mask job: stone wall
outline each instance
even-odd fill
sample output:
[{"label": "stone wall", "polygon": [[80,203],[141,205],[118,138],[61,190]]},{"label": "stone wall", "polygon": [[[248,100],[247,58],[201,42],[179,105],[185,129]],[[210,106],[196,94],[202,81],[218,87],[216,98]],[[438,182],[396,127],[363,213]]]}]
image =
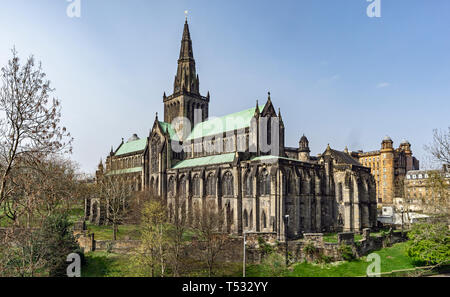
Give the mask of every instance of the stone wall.
[{"label": "stone wall", "polygon": [[[324,241],[322,233],[305,233],[303,239],[288,242],[288,249],[291,260],[295,262],[312,261],[316,261],[325,256],[334,261],[343,261],[339,248],[342,244],[350,246],[355,256],[360,257],[367,255],[371,252],[406,240],[406,233],[403,237],[400,233],[391,232],[387,235],[374,237],[370,235],[370,229],[363,229],[363,239],[354,243],[354,233],[350,232],[338,233],[338,243],[329,243]],[[141,243],[137,240],[119,240],[115,241],[103,240],[95,240],[94,234],[90,234],[85,230],[76,232],[76,237],[80,246],[85,252],[94,251],[107,251],[115,253],[129,253]],[[285,243],[280,244],[276,240],[276,233],[254,233],[252,234],[247,234],[246,255],[247,263],[252,264],[262,263],[261,262],[265,256],[263,251],[259,245],[259,238],[264,239],[264,242],[274,247],[275,250],[284,254],[285,250]],[[217,259],[217,262],[239,262],[243,260],[243,236],[233,236],[227,242]],[[194,238],[191,243],[184,248],[181,256],[197,259],[201,259],[203,251],[205,250],[205,243]],[[311,250],[311,246],[314,248],[312,253],[306,253],[305,246]]]},{"label": "stone wall", "polygon": [[[309,261],[317,261],[320,257],[325,256],[330,257],[334,261],[339,261],[343,260],[339,249],[340,245],[346,245],[350,246],[355,256],[360,257],[367,255],[373,251],[390,246],[396,243],[406,241],[407,239],[405,234],[391,232],[384,236],[370,236],[370,229],[363,229],[363,239],[362,239],[354,243],[354,233],[352,232],[338,233],[338,243],[332,243],[324,242],[322,233],[312,233],[304,235],[304,239],[290,242],[288,248],[291,255],[291,259],[296,262]],[[315,248],[314,252],[306,253],[305,248],[312,250],[311,245]],[[279,247],[280,252],[285,250],[285,246],[284,244]]]},{"label": "stone wall", "polygon": [[85,230],[81,231],[75,231],[74,229],[74,234],[77,241],[80,246],[85,252],[98,251],[107,251],[115,253],[127,253],[131,252],[134,248],[138,247],[141,241],[135,240],[115,240],[117,241],[109,240],[95,240],[95,234],[89,233]]},{"label": "stone wall", "polygon": [[136,240],[118,240],[114,241],[110,240],[96,240],[95,243],[95,250],[98,251],[108,251],[114,253],[125,253],[123,254],[129,253],[134,249],[138,247],[141,242],[142,241]]}]

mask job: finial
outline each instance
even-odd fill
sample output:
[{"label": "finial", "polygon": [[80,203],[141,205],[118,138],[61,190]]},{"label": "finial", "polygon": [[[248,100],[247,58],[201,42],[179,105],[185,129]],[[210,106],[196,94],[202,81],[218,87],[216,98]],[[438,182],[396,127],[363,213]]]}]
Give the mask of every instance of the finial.
[{"label": "finial", "polygon": [[327,149],[327,151],[330,151],[331,149],[330,144],[328,144]]},{"label": "finial", "polygon": [[348,150],[348,148],[349,147],[345,146],[344,152],[346,153],[350,152]]},{"label": "finial", "polygon": [[185,20],[187,24],[188,16],[188,10],[185,10],[184,14],[185,12]]}]

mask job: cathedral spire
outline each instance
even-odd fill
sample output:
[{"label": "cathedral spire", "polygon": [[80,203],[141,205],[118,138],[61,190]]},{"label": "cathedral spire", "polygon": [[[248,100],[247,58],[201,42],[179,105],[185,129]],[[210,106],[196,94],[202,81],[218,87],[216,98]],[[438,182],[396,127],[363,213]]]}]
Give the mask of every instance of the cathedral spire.
[{"label": "cathedral spire", "polygon": [[188,22],[187,23],[187,19],[186,19],[182,38],[182,42],[179,59],[193,59],[192,41],[191,40]]},{"label": "cathedral spire", "polygon": [[192,42],[189,29],[189,25],[186,18],[181,44],[180,54],[178,62],[178,67],[177,74],[175,78],[174,87],[174,94],[182,92],[186,92],[194,94],[199,95],[199,79],[196,73],[194,56],[193,55]]}]

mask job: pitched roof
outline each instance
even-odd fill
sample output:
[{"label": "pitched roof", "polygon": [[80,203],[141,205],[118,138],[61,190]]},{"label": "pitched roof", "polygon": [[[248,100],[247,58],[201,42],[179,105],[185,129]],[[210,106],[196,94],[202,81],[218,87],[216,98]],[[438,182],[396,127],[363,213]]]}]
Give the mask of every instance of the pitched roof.
[{"label": "pitched roof", "polygon": [[179,139],[177,133],[176,135],[176,131],[173,128],[171,124],[165,122],[159,121],[159,123],[164,133],[166,133],[168,132],[170,139],[177,140]]},{"label": "pitched roof", "polygon": [[225,163],[229,163],[233,162],[235,157],[235,153],[227,153],[229,154],[224,154],[205,157],[190,159],[186,159],[188,160],[181,161],[171,168],[174,169],[179,169],[193,167],[209,165],[213,165]]},{"label": "pitched roof", "polygon": [[115,156],[119,156],[127,154],[141,151],[145,149],[147,142],[147,138],[143,138],[143,139],[136,140],[125,143],[122,144],[119,148],[115,154]]},{"label": "pitched roof", "polygon": [[331,149],[331,153],[332,157],[336,160],[337,163],[353,165],[360,166],[362,166],[362,164],[361,164],[348,154],[347,153]]},{"label": "pitched roof", "polygon": [[[199,123],[195,126],[193,130],[186,140],[191,140],[195,139],[214,135],[222,133],[229,131],[237,130],[246,128],[250,126],[252,117],[254,116],[255,108],[251,108],[239,112],[223,116]],[[264,109],[264,105],[258,107],[260,111]]]}]

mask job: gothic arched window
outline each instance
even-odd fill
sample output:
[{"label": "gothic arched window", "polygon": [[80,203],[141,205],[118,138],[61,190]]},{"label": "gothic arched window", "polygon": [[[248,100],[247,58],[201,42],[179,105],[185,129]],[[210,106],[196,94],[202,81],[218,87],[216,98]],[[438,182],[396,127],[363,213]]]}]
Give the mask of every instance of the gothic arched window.
[{"label": "gothic arched window", "polygon": [[262,216],[262,223],[263,229],[267,228],[267,220],[265,211],[263,211]]},{"label": "gothic arched window", "polygon": [[159,141],[155,139],[153,139],[151,145],[151,154],[150,158],[151,168],[151,172],[156,173],[159,171],[158,152]]},{"label": "gothic arched window", "polygon": [[250,172],[249,171],[245,174],[244,179],[244,192],[245,196],[252,196],[253,194],[253,178]]},{"label": "gothic arched window", "polygon": [[271,188],[270,179],[270,175],[266,169],[265,169],[261,172],[260,177],[259,183],[260,187],[260,194],[263,195],[270,195]]},{"label": "gothic arched window", "polygon": [[207,178],[207,182],[206,193],[207,196],[212,196],[216,195],[216,184],[215,177],[213,173],[210,173]]},{"label": "gothic arched window", "polygon": [[200,177],[197,175],[195,175],[193,181],[193,195],[197,197],[201,196],[200,195]]},{"label": "gothic arched window", "polygon": [[169,178],[168,187],[168,193],[170,197],[174,197],[175,193],[175,180],[173,176]]},{"label": "gothic arched window", "polygon": [[233,176],[231,172],[229,171],[227,171],[224,175],[222,181],[222,190],[223,196],[233,196]]},{"label": "gothic arched window", "polygon": [[186,184],[187,186],[186,180],[186,176],[183,176],[180,181],[179,185],[180,185],[179,191],[179,195],[177,195],[181,198],[186,198]]}]

